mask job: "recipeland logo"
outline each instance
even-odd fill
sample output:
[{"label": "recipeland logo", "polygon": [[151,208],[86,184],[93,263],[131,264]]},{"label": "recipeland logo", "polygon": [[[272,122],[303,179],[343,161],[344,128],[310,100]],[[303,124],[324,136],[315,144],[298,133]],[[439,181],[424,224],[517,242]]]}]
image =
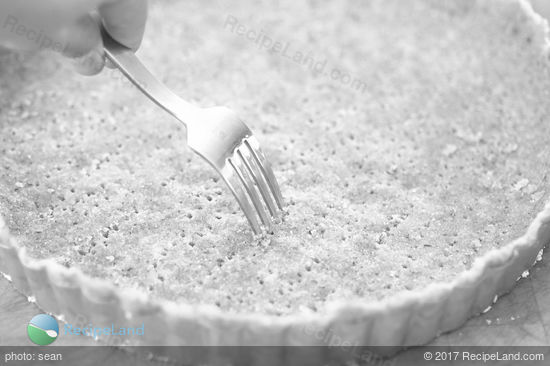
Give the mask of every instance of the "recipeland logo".
[{"label": "recipeland logo", "polygon": [[33,317],[29,323],[27,327],[27,331],[29,339],[34,343],[38,345],[48,345],[52,343],[57,339],[59,332],[59,327],[57,322],[52,316],[45,314],[40,314]]},{"label": "recipeland logo", "polygon": [[[69,323],[65,323],[63,329],[64,336],[87,336],[96,339],[100,337],[107,338],[113,336],[123,336],[127,337],[138,336],[143,336],[145,333],[145,326],[143,323],[139,326],[133,327],[118,327],[113,324],[109,326],[104,326],[100,327],[89,324],[85,326],[75,326]],[[54,342],[60,334],[58,323],[54,317],[46,314],[39,314],[32,318],[27,327],[28,338],[35,344],[43,346],[48,345]]]},{"label": "recipeland logo", "polygon": [[64,325],[63,331],[64,335],[87,336],[91,337],[96,339],[100,337],[119,336],[143,336],[145,332],[145,326],[143,323],[139,326],[135,327],[119,327],[112,324],[106,327],[100,327],[89,324],[86,326],[76,327],[68,323]]}]

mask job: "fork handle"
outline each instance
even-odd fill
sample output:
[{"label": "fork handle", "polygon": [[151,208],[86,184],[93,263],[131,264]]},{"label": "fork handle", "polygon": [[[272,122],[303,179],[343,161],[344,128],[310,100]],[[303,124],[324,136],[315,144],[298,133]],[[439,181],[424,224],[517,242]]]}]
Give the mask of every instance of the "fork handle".
[{"label": "fork handle", "polygon": [[115,40],[103,28],[102,35],[106,58],[114,64],[122,73],[129,80],[141,91],[159,106],[165,110],[181,122],[186,126],[196,117],[200,110],[199,108],[183,100],[156,78],[152,74],[139,59],[132,50],[122,45]]}]

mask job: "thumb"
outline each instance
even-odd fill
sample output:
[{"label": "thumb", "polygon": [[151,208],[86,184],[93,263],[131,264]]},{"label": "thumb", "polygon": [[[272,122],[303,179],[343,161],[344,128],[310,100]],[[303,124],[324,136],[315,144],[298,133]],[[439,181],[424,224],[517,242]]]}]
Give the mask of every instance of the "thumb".
[{"label": "thumb", "polygon": [[64,40],[65,47],[62,52],[64,56],[71,58],[76,70],[82,74],[87,75],[94,75],[98,73],[102,70],[105,63],[102,38],[101,37],[99,23],[92,15],[84,15],[69,26],[62,28],[60,38]]},{"label": "thumb", "polygon": [[134,50],[138,49],[141,43],[145,29],[147,14],[147,0],[106,0],[99,8],[99,12],[106,30],[114,39],[123,45]]}]

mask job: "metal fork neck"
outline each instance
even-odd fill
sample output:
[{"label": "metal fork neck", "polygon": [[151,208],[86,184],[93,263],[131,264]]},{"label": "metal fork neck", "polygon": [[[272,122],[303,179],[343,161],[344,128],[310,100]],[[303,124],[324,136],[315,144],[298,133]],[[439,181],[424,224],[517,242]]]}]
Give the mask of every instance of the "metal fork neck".
[{"label": "metal fork neck", "polygon": [[146,68],[133,51],[120,44],[103,30],[103,39],[106,58],[114,64],[131,82],[154,102],[187,126],[199,117],[200,108],[197,107],[183,100],[152,75],[150,71]]}]

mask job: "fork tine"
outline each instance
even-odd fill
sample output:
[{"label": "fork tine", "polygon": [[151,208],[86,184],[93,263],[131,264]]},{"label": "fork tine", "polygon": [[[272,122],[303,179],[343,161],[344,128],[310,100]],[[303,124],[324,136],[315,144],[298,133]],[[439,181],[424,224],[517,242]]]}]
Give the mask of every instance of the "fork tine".
[{"label": "fork tine", "polygon": [[247,196],[245,192],[242,188],[242,184],[239,182],[240,178],[236,177],[237,171],[230,165],[226,165],[221,172],[222,177],[230,190],[238,202],[254,232],[257,235],[261,233],[261,228],[259,224],[253,209],[248,201]]},{"label": "fork tine", "polygon": [[229,164],[233,167],[237,174],[239,178],[255,208],[263,224],[269,229],[271,229],[271,221],[265,211],[257,192],[253,181],[250,177],[244,166],[243,167],[244,163],[237,153],[233,158],[228,159]]},{"label": "fork tine", "polygon": [[275,198],[278,207],[282,210],[284,205],[282,195],[278,184],[269,162],[261,150],[258,142],[254,136],[249,136],[244,142],[248,147],[251,151],[253,156],[264,175],[267,178],[267,182]]},{"label": "fork tine", "polygon": [[276,217],[277,215],[277,208],[271,196],[270,191],[267,185],[266,179],[261,170],[258,166],[256,160],[252,157],[252,152],[246,144],[244,147],[238,149],[237,152],[243,161],[249,173],[253,178],[264,201],[270,212],[271,216]]}]

